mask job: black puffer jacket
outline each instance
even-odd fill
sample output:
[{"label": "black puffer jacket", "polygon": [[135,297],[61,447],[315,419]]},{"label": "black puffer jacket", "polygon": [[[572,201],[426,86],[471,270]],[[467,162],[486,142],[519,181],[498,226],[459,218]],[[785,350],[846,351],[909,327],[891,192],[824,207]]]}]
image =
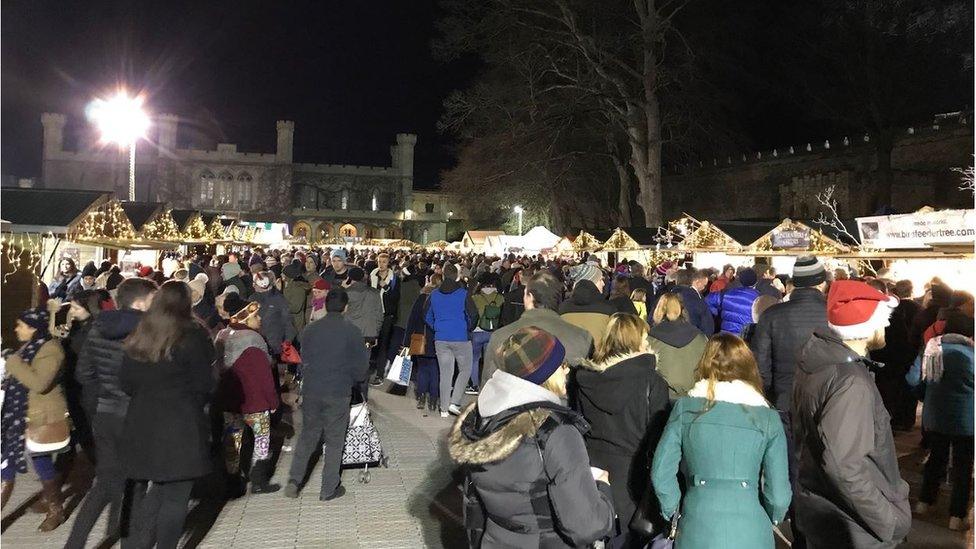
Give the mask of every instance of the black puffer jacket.
[{"label": "black puffer jacket", "polygon": [[142,312],[134,309],[103,311],[95,319],[79,354],[75,375],[78,382],[82,384],[85,395],[94,395],[97,400],[96,409],[98,413],[106,413],[125,417],[130,397],[120,388],[119,377],[123,360],[122,342],[134,330],[142,316]]},{"label": "black puffer jacket", "polygon": [[797,366],[792,413],[792,423],[799,456],[798,487],[794,494],[797,525],[812,547],[846,547],[869,548],[895,547],[906,537],[911,525],[911,513],[908,500],[909,486],[900,476],[889,418],[868,367],[869,362],[856,354],[830,329],[817,329],[801,350]]},{"label": "black puffer jacket", "polygon": [[767,398],[778,410],[790,411],[793,391],[794,373],[798,352],[817,328],[827,328],[826,307],[826,299],[823,293],[814,288],[797,288],[790,295],[789,301],[773,305],[762,314],[750,342],[750,347],[755,355]]}]

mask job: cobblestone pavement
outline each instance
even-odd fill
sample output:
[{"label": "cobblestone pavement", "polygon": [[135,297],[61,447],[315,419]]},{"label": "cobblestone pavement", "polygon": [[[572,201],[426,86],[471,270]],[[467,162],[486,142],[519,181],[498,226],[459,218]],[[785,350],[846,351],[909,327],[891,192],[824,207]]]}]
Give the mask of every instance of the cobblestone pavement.
[{"label": "cobblestone pavement", "polygon": [[[194,496],[183,547],[267,549],[309,547],[336,549],[375,548],[464,547],[464,539],[460,524],[460,500],[444,441],[451,420],[424,416],[415,408],[413,398],[372,390],[371,410],[389,460],[389,468],[371,468],[371,483],[359,484],[359,470],[351,469],[342,473],[347,496],[325,503],[317,501],[322,466],[316,466],[300,499],[286,499],[280,493],[246,497],[220,504],[204,490]],[[71,520],[50,534],[35,531],[42,517],[25,512],[28,503],[39,494],[40,485],[31,475],[21,476],[3,520],[2,544],[6,548],[62,548],[70,529]],[[965,539],[972,537],[948,531],[945,506],[949,495],[945,493],[931,517],[915,517],[909,542],[902,547],[950,549],[966,547]],[[920,455],[917,451],[917,432],[897,436],[903,476],[912,483],[913,496],[920,482]],[[112,540],[102,540],[106,524],[104,515],[90,538],[89,547],[112,547]],[[276,468],[275,481],[284,484],[292,454],[283,453]],[[69,496],[69,507],[78,506],[80,495]]]}]

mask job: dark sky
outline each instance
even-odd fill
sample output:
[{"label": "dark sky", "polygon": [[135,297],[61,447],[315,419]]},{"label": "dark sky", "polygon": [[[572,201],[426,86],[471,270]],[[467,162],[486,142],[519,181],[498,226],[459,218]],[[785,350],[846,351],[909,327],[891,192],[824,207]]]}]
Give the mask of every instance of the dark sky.
[{"label": "dark sky", "polygon": [[29,177],[40,173],[41,133],[40,112],[67,112],[71,125],[84,126],[83,107],[92,98],[124,82],[149,93],[148,107],[155,113],[175,112],[194,122],[180,134],[181,142],[209,146],[217,142],[235,142],[242,151],[274,152],[276,119],[296,121],[295,160],[302,162],[389,165],[389,148],[399,131],[419,134],[416,152],[416,185],[426,187],[436,184],[439,171],[451,165],[450,142],[435,132],[443,99],[452,89],[464,86],[473,71],[470,65],[445,65],[431,58],[430,47],[437,8],[432,0],[282,2],[220,1],[4,1],[2,32],[2,173]]}]

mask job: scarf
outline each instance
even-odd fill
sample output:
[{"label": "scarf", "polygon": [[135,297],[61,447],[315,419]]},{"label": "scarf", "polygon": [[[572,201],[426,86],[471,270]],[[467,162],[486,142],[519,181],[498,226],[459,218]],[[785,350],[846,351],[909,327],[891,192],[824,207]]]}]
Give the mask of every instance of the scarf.
[{"label": "scarf", "polygon": [[921,376],[924,381],[929,382],[936,382],[940,381],[943,374],[943,342],[948,343],[960,343],[972,346],[974,340],[958,334],[948,334],[933,337],[927,342],[923,352],[921,363]]},{"label": "scarf", "polygon": [[312,298],[312,306],[313,310],[320,310],[324,308],[326,303],[326,296],[321,298]]},{"label": "scarf", "polygon": [[370,277],[371,286],[380,290],[381,298],[381,309],[385,315],[385,305],[383,299],[388,291],[392,290],[395,282],[394,272],[392,268],[388,268],[385,276],[381,278],[378,267],[371,272]]}]

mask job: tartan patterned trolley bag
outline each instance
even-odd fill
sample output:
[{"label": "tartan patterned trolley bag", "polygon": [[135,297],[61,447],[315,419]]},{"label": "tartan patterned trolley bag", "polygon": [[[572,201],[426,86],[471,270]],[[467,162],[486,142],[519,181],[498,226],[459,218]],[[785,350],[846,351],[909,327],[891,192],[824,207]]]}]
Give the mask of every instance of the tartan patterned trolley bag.
[{"label": "tartan patterned trolley bag", "polygon": [[378,432],[372,422],[367,402],[356,403],[350,407],[350,420],[343,449],[342,462],[343,467],[363,465],[363,469],[360,473],[359,482],[366,484],[370,481],[369,466],[378,464],[388,468],[388,458],[384,455]]}]

